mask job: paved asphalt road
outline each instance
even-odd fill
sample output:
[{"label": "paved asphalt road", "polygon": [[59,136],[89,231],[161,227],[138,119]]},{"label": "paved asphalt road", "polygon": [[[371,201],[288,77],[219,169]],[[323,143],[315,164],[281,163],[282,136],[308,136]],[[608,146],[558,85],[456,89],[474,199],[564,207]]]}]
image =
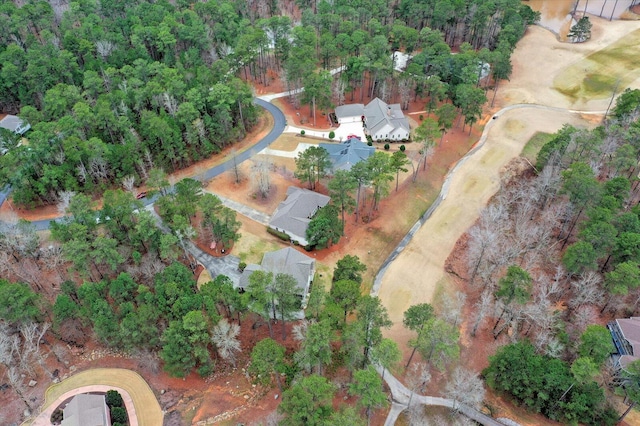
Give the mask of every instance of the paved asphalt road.
[{"label": "paved asphalt road", "polygon": [[[274,120],[274,125],[271,131],[262,139],[249,149],[238,154],[235,159],[232,158],[206,171],[204,175],[206,180],[211,179],[234,167],[234,163],[239,164],[250,158],[269,146],[272,143],[282,134],[286,126],[286,120],[284,115],[281,110],[271,103],[261,99],[255,98],[254,103],[263,108],[273,116]],[[32,221],[37,230],[48,230],[51,220],[45,220]],[[4,202],[11,189],[10,187],[5,187],[0,192],[0,206]],[[148,199],[144,199],[142,203],[146,206],[154,202],[157,197]],[[52,219],[57,221],[58,219]]]}]

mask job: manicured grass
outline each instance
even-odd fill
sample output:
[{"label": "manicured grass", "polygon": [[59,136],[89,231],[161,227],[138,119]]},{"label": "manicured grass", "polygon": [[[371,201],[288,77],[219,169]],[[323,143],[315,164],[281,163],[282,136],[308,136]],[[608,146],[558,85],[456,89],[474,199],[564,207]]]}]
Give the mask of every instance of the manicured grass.
[{"label": "manicured grass", "polygon": [[84,386],[99,385],[115,386],[123,389],[128,393],[132,400],[134,405],[139,426],[154,426],[161,425],[163,420],[163,414],[159,404],[152,390],[143,378],[135,372],[130,370],[114,368],[97,368],[84,371],[76,374],[60,382],[49,387],[45,394],[45,401],[42,407],[43,410],[55,401],[57,398],[70,391]]},{"label": "manicured grass", "polygon": [[630,83],[640,77],[640,29],[630,33],[616,42],[604,48],[565,68],[554,80],[554,88],[566,96],[575,101],[582,99],[601,99],[611,96],[619,80],[619,88],[627,87]]},{"label": "manicured grass", "polygon": [[331,288],[331,284],[333,273],[333,268],[324,263],[316,262],[316,274],[314,278],[314,285],[323,285],[327,292],[329,292]]},{"label": "manicured grass", "polygon": [[299,143],[318,143],[315,139],[306,137],[302,137],[298,134],[288,133],[283,133],[268,147],[275,150],[288,151],[294,151]]},{"label": "manicured grass", "polygon": [[539,152],[543,146],[547,143],[553,138],[553,134],[541,132],[536,132],[526,144],[522,151],[521,156],[529,160],[533,164],[535,164]]},{"label": "manicured grass", "polygon": [[282,246],[263,239],[257,238],[253,236],[249,236],[245,234],[243,237],[247,237],[247,240],[243,241],[242,237],[238,244],[236,245],[241,246],[241,250],[238,254],[238,257],[244,262],[248,264],[259,264],[262,260],[264,253],[274,251],[280,249]]}]

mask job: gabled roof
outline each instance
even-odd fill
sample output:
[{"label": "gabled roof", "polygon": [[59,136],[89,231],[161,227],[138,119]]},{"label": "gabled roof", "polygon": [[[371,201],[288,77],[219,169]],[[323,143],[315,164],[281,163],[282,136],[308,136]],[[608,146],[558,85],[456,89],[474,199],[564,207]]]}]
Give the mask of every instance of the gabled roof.
[{"label": "gabled roof", "polygon": [[342,105],[335,108],[335,113],[337,118],[356,117],[362,116],[364,113],[364,105],[360,103],[352,104]]},{"label": "gabled roof", "polygon": [[290,247],[287,247],[277,251],[265,253],[261,264],[263,271],[272,272],[274,276],[280,273],[284,273],[292,275],[296,280],[299,288],[302,294],[306,293],[309,281],[315,270],[315,260]]},{"label": "gabled roof", "polygon": [[248,264],[243,271],[239,279],[238,286],[240,288],[244,290],[248,287],[249,283],[249,279],[250,275],[254,272],[263,269],[259,266],[261,265],[253,264]]},{"label": "gabled roof", "polygon": [[375,147],[369,146],[356,138],[352,138],[338,144],[334,143],[320,143],[319,146],[327,150],[333,165],[333,170],[350,170],[353,165],[370,157],[375,151]]},{"label": "gabled roof", "polygon": [[239,283],[239,287],[243,289],[247,288],[249,284],[249,278],[253,272],[260,270],[273,273],[274,277],[279,273],[291,274],[296,280],[297,285],[300,290],[300,294],[304,296],[308,290],[308,285],[310,278],[312,279],[315,272],[315,260],[290,247],[287,247],[277,251],[265,253],[261,265],[251,264],[247,265],[242,274]]},{"label": "gabled roof", "polygon": [[63,410],[63,415],[62,426],[110,426],[110,422],[108,418],[107,409],[104,395],[80,394],[73,397]]},{"label": "gabled roof", "polygon": [[393,104],[389,105],[378,98],[374,98],[364,109],[364,114],[366,118],[366,126],[370,134],[376,134],[386,126],[389,126],[386,133],[390,133],[395,130],[401,128],[409,132],[410,129],[408,120],[404,115],[399,104]]},{"label": "gabled roof", "polygon": [[328,204],[330,197],[305,189],[290,186],[287,190],[287,197],[284,201],[280,203],[273,215],[269,225],[271,227],[280,229],[297,236],[304,237],[311,218],[318,208],[323,207]]},{"label": "gabled roof", "polygon": [[0,128],[4,128],[18,134],[22,135],[31,128],[30,124],[24,121],[18,117],[14,115],[7,115],[0,120]]},{"label": "gabled roof", "polygon": [[626,319],[617,319],[615,320],[625,339],[627,340],[633,351],[633,355],[637,357],[640,356],[640,317],[633,317]]}]

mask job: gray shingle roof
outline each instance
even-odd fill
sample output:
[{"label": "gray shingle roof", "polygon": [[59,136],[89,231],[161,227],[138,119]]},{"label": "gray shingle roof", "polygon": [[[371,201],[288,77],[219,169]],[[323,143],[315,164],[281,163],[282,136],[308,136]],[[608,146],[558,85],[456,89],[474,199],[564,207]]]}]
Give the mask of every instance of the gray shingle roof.
[{"label": "gray shingle roof", "polygon": [[107,416],[107,408],[104,395],[80,394],[73,397],[63,410],[63,417],[62,426],[110,426]]},{"label": "gray shingle roof", "polygon": [[292,275],[296,279],[301,295],[305,295],[308,290],[308,286],[309,280],[313,278],[313,274],[315,270],[315,260],[290,247],[287,247],[277,251],[265,253],[261,265],[263,269],[268,272],[272,272],[274,276],[279,273],[284,273]]},{"label": "gray shingle roof", "polygon": [[287,198],[279,204],[269,223],[270,227],[279,229],[284,231],[291,235],[305,238],[307,228],[311,218],[318,208],[323,207],[330,201],[330,197],[305,189],[290,186],[287,190]]},{"label": "gray shingle roof", "polygon": [[31,128],[30,124],[25,122],[17,116],[13,115],[6,115],[0,122],[0,127],[21,135]]},{"label": "gray shingle roof", "polygon": [[238,286],[240,288],[244,290],[248,287],[249,283],[249,278],[251,274],[255,271],[263,269],[259,266],[261,265],[253,264],[248,264],[243,271],[239,279]]},{"label": "gray shingle roof", "polygon": [[410,128],[408,120],[404,115],[399,104],[393,104],[389,105],[378,98],[374,98],[364,109],[364,113],[366,120],[367,129],[370,134],[375,134],[386,126],[390,126],[387,134],[398,128],[403,128],[408,132]]},{"label": "gray shingle roof", "polygon": [[327,150],[333,165],[333,170],[350,170],[353,165],[368,158],[375,152],[375,148],[373,146],[369,146],[356,138],[352,138],[337,144],[335,143],[320,143],[319,146]]},{"label": "gray shingle roof", "polygon": [[243,289],[247,288],[249,284],[249,278],[252,273],[258,270],[273,273],[274,277],[279,273],[284,273],[292,275],[296,280],[300,293],[303,297],[307,294],[309,282],[315,272],[315,259],[309,257],[290,247],[287,247],[277,251],[265,253],[263,257],[261,265],[251,264],[247,265],[242,274],[239,283],[239,287]]},{"label": "gray shingle roof", "polygon": [[360,103],[352,104],[342,105],[335,108],[335,114],[338,119],[348,117],[355,117],[364,115],[364,105]]}]

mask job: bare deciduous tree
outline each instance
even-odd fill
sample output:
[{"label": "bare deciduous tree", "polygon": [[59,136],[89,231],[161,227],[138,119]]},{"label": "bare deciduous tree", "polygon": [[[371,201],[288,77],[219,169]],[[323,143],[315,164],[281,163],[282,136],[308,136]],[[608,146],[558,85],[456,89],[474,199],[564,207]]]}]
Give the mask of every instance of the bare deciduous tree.
[{"label": "bare deciduous tree", "polygon": [[262,198],[268,197],[271,188],[270,173],[273,167],[273,163],[269,160],[263,157],[262,159],[254,160],[251,169],[251,177],[252,187],[255,192],[260,194]]},{"label": "bare deciduous tree", "polygon": [[466,301],[466,294],[458,291],[452,296],[446,293],[443,294],[442,299],[442,308],[440,317],[445,321],[453,325],[453,326],[457,326],[459,322],[463,307]]},{"label": "bare deciduous tree", "polygon": [[408,387],[411,392],[410,398],[408,403],[408,407],[411,408],[411,403],[415,392],[422,393],[425,391],[426,386],[431,379],[431,375],[429,369],[428,364],[424,362],[415,362],[409,367],[409,371],[406,377]]},{"label": "bare deciduous tree", "polygon": [[445,387],[445,395],[456,402],[465,405],[475,408],[479,408],[484,400],[485,392],[482,381],[475,372],[466,369],[462,367],[456,367]]},{"label": "bare deciduous tree", "polygon": [[138,367],[142,369],[146,370],[155,375],[160,372],[160,363],[157,354],[152,351],[148,350],[141,350],[135,353],[135,358],[138,362]]},{"label": "bare deciduous tree", "polygon": [[305,340],[306,338],[307,330],[309,323],[309,321],[305,320],[301,320],[298,324],[294,325],[292,329],[292,333],[294,340],[301,342]]},{"label": "bare deciduous tree", "polygon": [[493,295],[491,291],[486,288],[482,293],[479,299],[475,304],[476,310],[476,315],[474,324],[471,332],[471,336],[475,337],[478,328],[481,323],[490,311],[494,300]]},{"label": "bare deciduous tree", "polygon": [[28,400],[24,394],[24,386],[22,378],[20,373],[17,367],[12,366],[7,369],[7,376],[9,384],[24,403],[29,410],[33,409],[32,408]]},{"label": "bare deciduous tree", "polygon": [[235,323],[229,323],[224,317],[213,327],[212,334],[212,342],[216,345],[217,351],[221,358],[229,362],[234,366],[236,365],[236,353],[241,350],[240,343],[238,336],[240,329],[239,325]]},{"label": "bare deciduous tree", "polygon": [[96,41],[96,52],[104,59],[106,59],[111,53],[115,47],[114,43],[110,41],[104,40],[98,40],[100,41]]},{"label": "bare deciduous tree", "polygon": [[125,191],[129,192],[135,196],[136,195],[136,191],[134,186],[135,182],[135,177],[133,176],[127,176],[122,179],[122,185]]},{"label": "bare deciduous tree", "polygon": [[572,296],[569,300],[569,306],[573,309],[577,309],[585,305],[599,305],[604,299],[605,294],[601,287],[602,279],[601,275],[593,271],[588,271],[579,276],[578,279],[571,281]]}]

